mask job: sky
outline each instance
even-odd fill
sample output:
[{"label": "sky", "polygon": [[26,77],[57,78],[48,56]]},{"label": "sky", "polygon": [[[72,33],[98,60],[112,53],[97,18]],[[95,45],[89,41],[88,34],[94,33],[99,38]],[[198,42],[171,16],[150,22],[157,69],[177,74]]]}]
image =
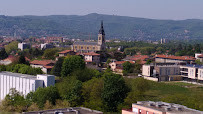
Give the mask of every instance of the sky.
[{"label": "sky", "polygon": [[195,19],[203,19],[203,0],[0,0],[0,15],[14,16],[29,15],[40,15],[38,16],[47,15],[85,15],[90,13],[94,13],[125,16],[138,17],[156,19],[170,19],[174,20]]}]

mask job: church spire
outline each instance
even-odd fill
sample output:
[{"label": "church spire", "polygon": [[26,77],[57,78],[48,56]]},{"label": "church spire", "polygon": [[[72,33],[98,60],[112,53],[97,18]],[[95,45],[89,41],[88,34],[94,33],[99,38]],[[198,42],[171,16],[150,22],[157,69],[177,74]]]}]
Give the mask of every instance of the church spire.
[{"label": "church spire", "polygon": [[103,26],[103,19],[101,22],[101,26],[99,32],[99,34],[105,35],[104,29]]}]

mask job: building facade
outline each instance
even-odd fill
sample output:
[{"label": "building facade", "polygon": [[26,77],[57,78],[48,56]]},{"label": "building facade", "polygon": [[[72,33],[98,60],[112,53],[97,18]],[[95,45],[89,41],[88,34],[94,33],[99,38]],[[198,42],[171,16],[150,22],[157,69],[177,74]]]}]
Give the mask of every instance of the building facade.
[{"label": "building facade", "polygon": [[23,43],[18,43],[18,47],[20,50],[29,49],[30,48],[30,44],[29,44],[22,42]]},{"label": "building facade", "polygon": [[64,57],[68,55],[68,54],[71,55],[75,55],[77,53],[71,50],[65,50],[61,52],[59,52],[59,57]]},{"label": "building facade", "polygon": [[55,76],[51,75],[39,75],[35,76],[23,74],[18,73],[4,72],[0,72],[0,101],[4,99],[7,94],[9,93],[10,89],[14,88],[15,89],[23,95],[27,95],[28,93],[36,91],[37,88],[42,87],[47,87],[53,85],[55,85]]},{"label": "building facade", "polygon": [[35,60],[30,62],[30,66],[34,68],[41,68],[42,71],[47,74],[50,73],[52,68],[54,67],[55,61],[49,60]]},{"label": "building facade", "polygon": [[155,58],[155,62],[158,63],[183,63],[190,64],[194,62],[195,62],[196,58],[195,60],[195,57],[185,56],[180,56],[166,55],[156,55]]},{"label": "building facade", "polygon": [[100,62],[100,54],[98,54],[94,52],[90,52],[88,53],[84,53],[84,57],[86,64],[91,63],[99,64]]},{"label": "building facade", "polygon": [[103,26],[103,22],[101,22],[101,27],[99,31],[98,38],[98,42],[84,42],[80,41],[78,42],[74,42],[74,43],[71,47],[72,50],[76,52],[82,52],[80,53],[85,52],[94,52],[101,51],[106,49],[105,38],[105,34]]}]

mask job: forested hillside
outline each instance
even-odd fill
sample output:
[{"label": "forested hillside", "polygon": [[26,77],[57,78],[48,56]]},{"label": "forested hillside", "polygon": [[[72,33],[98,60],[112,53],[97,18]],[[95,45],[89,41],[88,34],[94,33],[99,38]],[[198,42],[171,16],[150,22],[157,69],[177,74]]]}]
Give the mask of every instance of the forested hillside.
[{"label": "forested hillside", "polygon": [[155,40],[159,40],[160,38],[175,39],[203,39],[203,20],[189,19],[191,20],[181,20],[177,21],[171,20],[159,20],[139,18],[122,16],[110,15],[105,15],[93,13],[94,14],[83,15],[85,16],[67,15],[37,16],[0,16],[0,35],[14,35],[15,32],[17,36],[29,37],[32,36],[42,36],[51,35],[66,36],[70,38],[96,39],[97,34],[100,26],[100,21],[104,19],[104,25],[106,33],[106,37],[109,39],[116,38],[128,40],[148,40],[146,39]]}]

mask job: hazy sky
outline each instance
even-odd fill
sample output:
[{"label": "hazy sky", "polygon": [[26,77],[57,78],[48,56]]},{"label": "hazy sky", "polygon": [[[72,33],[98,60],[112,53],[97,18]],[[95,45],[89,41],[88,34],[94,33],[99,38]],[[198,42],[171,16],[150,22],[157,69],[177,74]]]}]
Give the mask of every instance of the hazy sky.
[{"label": "hazy sky", "polygon": [[203,19],[203,0],[0,0],[0,15],[7,15],[11,16],[22,15],[73,15],[85,15],[91,13],[107,14],[114,15],[128,16],[137,17],[149,18],[158,19]]}]

